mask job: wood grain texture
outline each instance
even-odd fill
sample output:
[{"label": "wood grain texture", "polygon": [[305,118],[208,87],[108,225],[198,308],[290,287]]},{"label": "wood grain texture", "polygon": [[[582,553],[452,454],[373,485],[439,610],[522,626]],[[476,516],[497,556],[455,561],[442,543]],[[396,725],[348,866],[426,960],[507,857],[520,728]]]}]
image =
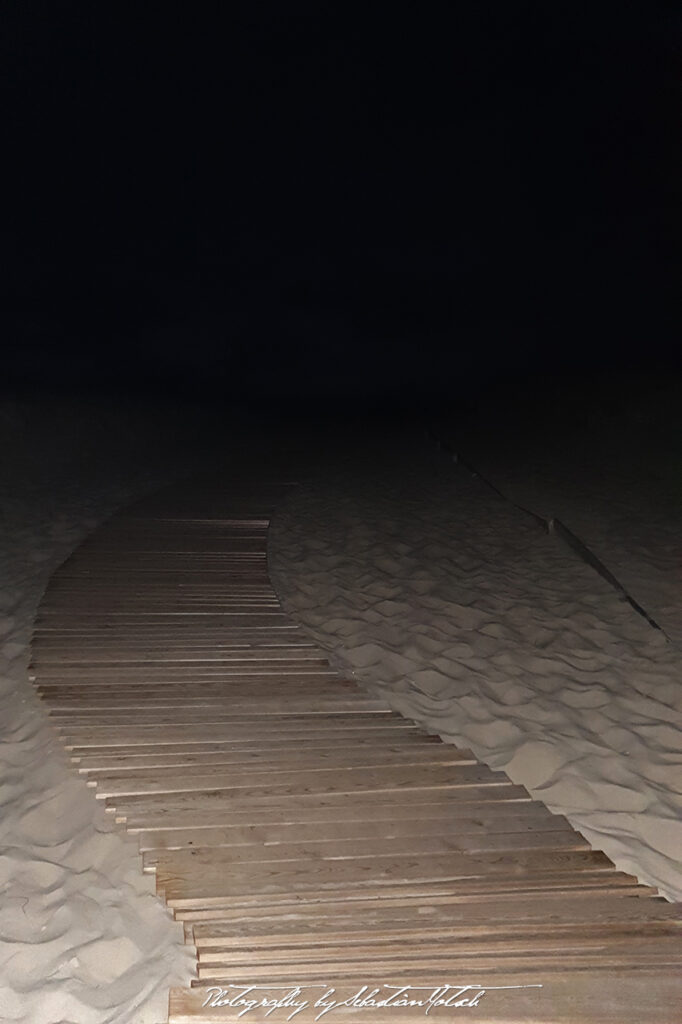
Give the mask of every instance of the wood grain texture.
[{"label": "wood grain texture", "polygon": [[[195,986],[170,991],[170,1024],[238,1021],[241,1006],[230,1002],[243,985],[258,985],[260,994],[303,985],[307,1001],[292,1019],[310,1024],[319,1012],[312,1004],[330,987],[346,1003],[323,1016],[379,1024],[424,1021],[425,1006],[363,1006],[355,994],[365,985],[386,997],[390,986],[415,986],[412,999],[448,985],[449,1005],[432,1005],[427,1017],[444,1019],[461,1012],[480,1022],[555,1024],[676,1024],[682,1017],[682,912],[591,849],[582,836],[504,776],[477,762],[471,752],[443,744],[335,671],[327,657],[283,611],[267,576],[267,528],[273,511],[294,483],[249,472],[232,483],[207,479],[158,493],[105,523],[54,573],[37,615],[29,673],[80,777],[119,825],[138,837],[142,862],[198,952]],[[249,1021],[284,1020],[287,1014],[262,1006],[249,1012]]]}]

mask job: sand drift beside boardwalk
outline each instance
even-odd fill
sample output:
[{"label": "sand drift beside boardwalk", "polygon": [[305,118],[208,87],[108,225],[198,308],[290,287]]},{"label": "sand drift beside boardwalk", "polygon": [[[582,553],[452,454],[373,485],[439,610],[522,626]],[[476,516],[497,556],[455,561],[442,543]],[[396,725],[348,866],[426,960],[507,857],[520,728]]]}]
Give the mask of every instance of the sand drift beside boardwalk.
[{"label": "sand drift beside boardwalk", "polygon": [[0,843],[2,847],[0,890],[0,1020],[17,1024],[156,1024],[166,1015],[168,986],[188,979],[194,959],[183,943],[182,929],[155,896],[153,882],[142,874],[137,843],[117,833],[83,781],[75,775],[44,709],[28,679],[29,648],[36,609],[50,575],[84,538],[119,508],[191,468],[184,453],[155,442],[163,432],[172,439],[171,424],[159,423],[152,437],[148,420],[108,415],[101,405],[88,408],[2,408],[0,419],[1,462],[0,543]]},{"label": "sand drift beside boardwalk", "polygon": [[270,538],[270,570],[285,607],[360,681],[387,699],[391,706],[506,772],[554,810],[565,814],[595,847],[604,850],[621,869],[658,888],[669,898],[682,898],[682,822],[681,686],[682,654],[651,627],[592,569],[442,454],[404,441],[361,462],[327,470],[326,475],[295,492],[273,521]]}]

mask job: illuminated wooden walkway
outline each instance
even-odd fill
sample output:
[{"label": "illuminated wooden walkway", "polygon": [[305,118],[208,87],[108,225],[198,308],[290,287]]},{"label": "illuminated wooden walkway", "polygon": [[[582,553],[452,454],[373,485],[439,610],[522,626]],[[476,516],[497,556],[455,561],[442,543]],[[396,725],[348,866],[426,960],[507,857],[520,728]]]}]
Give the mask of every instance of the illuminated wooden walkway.
[{"label": "illuminated wooden walkway", "polygon": [[[119,823],[138,837],[146,871],[156,873],[157,888],[198,949],[198,979],[191,989],[170,992],[170,1022],[236,1021],[242,1005],[227,1005],[244,984],[263,986],[253,996],[283,997],[296,984],[306,1004],[293,1019],[307,1024],[322,1012],[315,1000],[347,999],[365,985],[385,999],[384,985],[413,986],[405,999],[428,999],[431,989],[451,986],[428,1019],[521,1022],[677,1022],[682,1019],[681,911],[618,870],[568,825],[504,776],[477,762],[470,752],[442,743],[339,676],[299,627],[282,612],[266,571],[266,538],[270,512],[291,485],[245,479],[227,484],[206,483],[162,492],[110,520],[55,573],[40,608],[33,645],[32,675],[78,771]],[[426,1006],[404,1006],[395,994],[392,1006],[331,1009],[323,1020],[345,1017],[376,1022],[424,1021]],[[286,1021],[292,1007],[272,1011],[269,1021]],[[265,1021],[263,1008],[240,1019]]]}]

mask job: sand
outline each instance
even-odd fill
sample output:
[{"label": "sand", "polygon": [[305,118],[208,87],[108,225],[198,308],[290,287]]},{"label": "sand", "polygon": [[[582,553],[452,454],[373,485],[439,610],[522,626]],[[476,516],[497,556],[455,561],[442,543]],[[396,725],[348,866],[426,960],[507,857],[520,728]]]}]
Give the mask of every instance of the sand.
[{"label": "sand", "polygon": [[[272,575],[288,609],[347,672],[447,740],[467,746],[572,820],[596,847],[670,897],[682,897],[680,802],[680,654],[582,562],[429,444],[424,436],[408,432],[374,448],[367,439],[325,447],[303,471],[303,481],[272,523],[269,552]],[[91,793],[73,772],[27,679],[28,648],[35,609],[51,572],[102,520],[135,498],[216,458],[204,445],[198,459],[195,436],[169,412],[155,419],[91,409],[30,408],[16,405],[2,408],[0,650],[2,900],[0,904],[0,1019],[25,1024],[156,1024],[165,1019],[168,986],[189,984],[193,954],[142,870],[135,843],[114,830]],[[646,576],[647,557],[641,556],[637,572]]]},{"label": "sand", "polygon": [[665,631],[678,648],[682,649],[682,390],[680,379],[672,374],[668,378],[595,380],[591,388],[565,393],[547,386],[544,396],[533,399],[524,422],[514,423],[513,411],[496,400],[483,409],[471,428],[456,428],[446,422],[437,425],[441,436],[449,438],[467,459],[513,501],[547,518],[558,517],[603,561],[631,595]]},{"label": "sand", "polygon": [[0,554],[0,844],[2,848],[0,918],[0,1020],[25,1024],[155,1024],[167,1018],[167,995],[170,984],[186,984],[193,970],[192,949],[184,946],[182,930],[155,895],[153,878],[143,875],[136,842],[116,831],[82,780],[73,772],[27,676],[28,650],[36,608],[50,574],[99,523],[128,502],[189,471],[187,452],[175,450],[168,418],[156,429],[143,417],[88,407],[47,409],[15,404],[2,408],[2,434]]},{"label": "sand", "polygon": [[[334,654],[335,663],[397,710],[453,743],[471,748],[480,760],[507,773],[555,811],[565,814],[596,848],[604,850],[621,870],[630,872],[671,899],[682,899],[682,653],[569,549],[433,446],[405,437],[349,467],[327,474],[297,490],[273,521],[270,542],[270,571],[287,610],[304,624],[316,641]],[[636,573],[656,592],[659,566],[640,550]]]}]

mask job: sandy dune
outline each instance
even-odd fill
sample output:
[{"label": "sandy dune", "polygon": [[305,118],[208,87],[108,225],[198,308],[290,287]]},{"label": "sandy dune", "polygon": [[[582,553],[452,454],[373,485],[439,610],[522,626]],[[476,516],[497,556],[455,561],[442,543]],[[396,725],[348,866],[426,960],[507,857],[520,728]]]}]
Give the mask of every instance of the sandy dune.
[{"label": "sandy dune", "polygon": [[509,775],[570,820],[596,847],[604,850],[620,868],[657,887],[669,898],[682,898],[682,749],[682,654],[646,623],[610,586],[566,548],[440,452],[402,439],[400,444],[346,470],[332,472],[296,491],[271,528],[270,566],[286,606],[357,680],[380,693],[397,709],[452,742],[471,747],[478,757]]},{"label": "sandy dune", "polygon": [[[407,435],[375,448],[362,436],[356,445],[321,446],[322,455],[302,460],[302,484],[272,524],[270,569],[287,606],[359,681],[382,692],[395,707],[509,774],[570,819],[620,866],[672,896],[681,897],[680,655],[582,562],[425,442]],[[73,774],[27,679],[28,646],[35,609],[51,571],[107,516],[139,495],[201,467],[194,448],[176,443],[181,427],[171,416],[153,429],[132,417],[122,424],[96,410],[61,419],[48,409],[40,422],[24,408],[3,411],[0,661],[2,901],[0,905],[1,1019],[22,1024],[156,1024],[165,1017],[168,986],[188,984],[193,961],[179,928],[153,893],[153,879],[142,874],[136,846],[114,831],[83,783]]]},{"label": "sandy dune", "polygon": [[124,504],[189,468],[184,454],[176,463],[166,450],[138,436],[145,423],[122,424],[116,420],[103,429],[95,410],[37,421],[34,409],[4,409],[0,559],[0,760],[1,789],[0,1020],[30,1024],[158,1024],[166,1014],[168,986],[185,982],[194,967],[180,928],[155,896],[153,879],[142,874],[136,843],[116,832],[92,794],[73,771],[27,678],[28,651],[36,608],[50,574],[97,525]]}]

